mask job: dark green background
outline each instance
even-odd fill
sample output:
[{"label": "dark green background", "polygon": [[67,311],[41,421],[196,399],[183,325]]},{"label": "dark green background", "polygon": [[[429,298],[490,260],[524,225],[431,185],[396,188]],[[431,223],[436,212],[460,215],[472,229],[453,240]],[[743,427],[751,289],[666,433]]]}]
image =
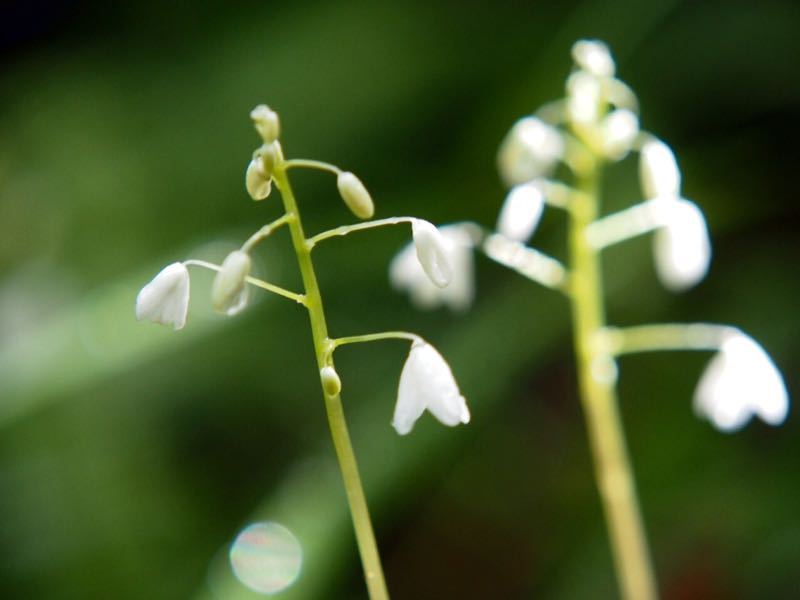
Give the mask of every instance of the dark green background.
[{"label": "dark green background", "polygon": [[[276,198],[256,205],[243,192],[243,172],[256,140],[246,113],[263,101],[280,111],[288,155],[328,160],[360,174],[376,200],[378,217],[409,213],[440,223],[468,218],[491,226],[504,194],[494,168],[496,147],[513,120],[561,93],[573,40],[594,35],[611,43],[621,76],[640,94],[642,124],[674,146],[683,170],[685,195],[702,205],[716,252],[709,277],[695,289],[677,297],[664,291],[654,277],[648,239],[637,240],[606,253],[610,321],[623,325],[674,319],[735,323],[764,344],[782,370],[794,398],[798,392],[799,209],[800,8],[790,1],[661,2],[318,2],[182,4],[143,2],[110,7],[103,3],[16,2],[3,16],[0,64],[0,587],[2,598],[250,598],[232,578],[222,551],[241,527],[256,519],[279,520],[298,534],[307,555],[302,577],[282,598],[364,598],[365,592],[325,420],[304,311],[277,297],[265,297],[232,321],[212,314],[207,298],[210,275],[196,274],[189,326],[178,334],[133,321],[134,295],[164,264],[192,256],[217,260],[279,211]],[[399,227],[331,242],[316,254],[333,336],[403,327],[422,333],[449,359],[474,412],[470,426],[446,430],[426,415],[411,435],[400,439],[389,426],[405,346],[391,343],[343,349],[338,357],[347,412],[394,598],[612,598],[616,589],[574,381],[567,305],[560,297],[478,258],[478,302],[469,314],[418,313],[389,288],[386,265],[409,232]],[[691,394],[708,355],[672,353],[622,359],[620,399],[664,598],[796,598],[800,557],[800,445],[795,414],[777,430],[755,422],[736,435],[722,435],[692,415]],[[310,231],[351,222],[328,175],[300,172],[294,177]],[[284,231],[258,251],[258,272],[290,288],[300,285]],[[608,209],[639,200],[633,159],[607,173]],[[550,212],[533,243],[563,257],[564,217]]]}]

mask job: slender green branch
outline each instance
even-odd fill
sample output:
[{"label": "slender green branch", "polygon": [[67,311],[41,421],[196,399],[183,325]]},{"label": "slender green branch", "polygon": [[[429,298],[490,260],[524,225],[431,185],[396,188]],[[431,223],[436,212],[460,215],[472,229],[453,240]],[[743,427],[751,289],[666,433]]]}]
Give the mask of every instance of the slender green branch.
[{"label": "slender green branch", "polygon": [[487,257],[548,288],[566,292],[568,285],[568,274],[563,265],[555,259],[541,252],[498,234],[489,234],[480,246]]},{"label": "slender green branch", "polygon": [[609,529],[614,562],[623,597],[627,600],[654,600],[657,594],[644,528],[636,494],[634,480],[624,436],[616,395],[613,356],[596,341],[598,333],[603,330],[605,320],[598,250],[588,243],[586,231],[599,213],[600,165],[593,160],[590,168],[578,178],[581,195],[577,205],[570,212],[569,242],[571,258],[571,294],[576,353],[582,402],[584,407],[595,466],[595,474]]},{"label": "slender green branch", "polygon": [[322,241],[334,237],[345,236],[354,232],[380,227],[401,224],[411,223],[416,219],[412,217],[393,217],[365,222],[352,225],[342,226],[322,232],[308,239],[306,243],[309,252],[317,244]]},{"label": "slender green branch", "polygon": [[343,171],[336,166],[325,162],[315,160],[303,159],[292,159],[283,161],[283,167],[286,171],[291,168],[304,168],[320,170],[331,172],[338,175]]},{"label": "slender green branch", "polygon": [[322,378],[323,367],[334,367],[333,358],[330,354],[330,343],[322,299],[308,244],[305,237],[298,207],[286,171],[285,163],[276,165],[274,177],[277,186],[281,193],[286,213],[295,217],[288,223],[292,240],[305,289],[313,340],[330,430],[344,485],[352,518],[370,600],[389,600],[377,545],[354,452],[347,427],[340,395],[327,393]]},{"label": "slender green branch", "polygon": [[598,343],[609,352],[617,356],[626,354],[656,351],[687,350],[705,350],[714,351],[719,349],[724,341],[732,335],[739,333],[739,329],[729,326],[701,323],[689,324],[656,324],[622,328],[608,327],[599,332]]},{"label": "slender green branch", "polygon": [[423,339],[418,335],[410,332],[400,331],[390,331],[384,332],[354,336],[350,336],[330,339],[330,346],[332,351],[340,346],[357,343],[363,343],[391,339],[398,339],[414,341],[420,341]]},{"label": "slender green branch", "polygon": [[[250,276],[246,276],[246,282],[252,285],[294,301],[305,306],[308,306],[305,295],[295,293],[278,286],[269,283],[257,278]],[[220,271],[220,266],[206,261],[194,259],[190,259],[183,262],[184,266],[197,266],[216,271]]]},{"label": "slender green branch", "polygon": [[241,249],[242,252],[249,253],[253,247],[271,235],[276,230],[290,221],[292,217],[286,214],[272,222],[264,226],[251,236],[243,245]]}]

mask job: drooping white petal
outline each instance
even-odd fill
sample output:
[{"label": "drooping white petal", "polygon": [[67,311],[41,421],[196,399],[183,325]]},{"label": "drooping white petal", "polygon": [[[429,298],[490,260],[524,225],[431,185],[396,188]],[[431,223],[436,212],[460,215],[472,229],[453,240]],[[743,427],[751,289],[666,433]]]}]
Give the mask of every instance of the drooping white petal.
[{"label": "drooping white petal", "polygon": [[248,297],[248,289],[246,285],[246,279],[249,274],[251,266],[251,259],[247,253],[238,250],[230,253],[225,259],[215,277],[212,286],[212,305],[215,310],[231,316],[237,314],[246,306]]},{"label": "drooping white petal", "polygon": [[449,366],[439,352],[425,341],[414,341],[402,371],[398,391],[398,397],[392,424],[398,434],[405,435],[411,431],[415,422],[427,408],[439,421],[446,425],[451,426],[469,422],[470,414]]},{"label": "drooping white petal", "polygon": [[448,243],[448,259],[453,271],[450,284],[443,288],[434,285],[423,269],[418,258],[414,243],[407,244],[392,260],[389,270],[390,281],[396,289],[408,292],[414,305],[422,309],[431,309],[444,305],[455,311],[465,311],[471,304],[474,297],[474,280],[473,253],[474,241],[467,225],[453,224],[438,229]]},{"label": "drooping white petal", "polygon": [[665,225],[655,231],[653,240],[655,264],[658,277],[666,287],[674,291],[681,291],[694,285],[704,278],[708,270],[711,257],[711,246],[705,220],[701,211],[694,203],[684,199],[664,199],[660,206],[665,212]]},{"label": "drooping white petal", "polygon": [[638,117],[632,111],[625,109],[617,109],[608,114],[603,120],[601,128],[604,154],[612,160],[620,160],[628,154],[639,131],[639,124]]},{"label": "drooping white petal", "polygon": [[667,144],[657,139],[651,139],[644,143],[641,149],[639,166],[640,174],[640,180],[644,197],[648,199],[659,197],[679,197],[681,184],[681,174],[674,154]]},{"label": "drooping white petal", "polygon": [[589,124],[597,122],[600,114],[602,95],[601,81],[587,71],[576,71],[570,75],[567,81],[567,114],[570,121],[579,124]]},{"label": "drooping white petal", "polygon": [[137,320],[147,320],[166,325],[173,325],[175,330],[183,328],[186,322],[190,292],[190,283],[188,270],[183,263],[177,262],[164,268],[160,273],[139,292],[136,301],[136,314]]},{"label": "drooping white petal", "polygon": [[772,361],[760,345],[748,336],[737,332],[724,341],[719,352],[710,362],[699,383],[695,395],[694,404],[696,413],[710,420],[719,430],[732,431],[742,428],[755,414],[770,425],[779,425],[785,420],[789,405],[788,394],[781,375]]},{"label": "drooping white petal", "polygon": [[449,258],[451,253],[450,244],[433,224],[421,219],[413,219],[412,224],[412,234],[418,260],[423,269],[433,283],[439,287],[445,287],[451,282],[453,270]]},{"label": "drooping white petal", "polygon": [[520,242],[526,242],[534,232],[540,220],[544,207],[544,196],[537,185],[530,183],[514,186],[507,195],[498,217],[497,226],[497,231],[508,238]]},{"label": "drooping white petal", "polygon": [[604,42],[597,40],[579,40],[572,46],[572,53],[573,59],[578,67],[598,77],[613,77],[615,70],[615,65],[608,46]]},{"label": "drooping white petal", "polygon": [[513,126],[501,144],[498,154],[498,166],[502,179],[509,186],[527,182],[537,177],[549,174],[564,154],[564,142],[558,130],[538,118],[529,116],[518,120]]}]

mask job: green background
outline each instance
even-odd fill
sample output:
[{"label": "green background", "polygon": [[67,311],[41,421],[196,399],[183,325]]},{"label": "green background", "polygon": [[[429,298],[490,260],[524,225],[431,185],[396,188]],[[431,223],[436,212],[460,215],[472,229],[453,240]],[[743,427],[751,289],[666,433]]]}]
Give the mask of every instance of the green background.
[{"label": "green background", "polygon": [[[256,228],[279,215],[276,198],[254,205],[243,190],[243,172],[257,140],[246,113],[264,101],[281,114],[284,146],[290,156],[327,160],[358,173],[374,195],[378,217],[411,214],[439,223],[468,219],[492,226],[504,194],[494,167],[496,147],[515,119],[562,93],[572,41],[590,35],[606,40],[616,53],[619,74],[640,95],[642,125],[673,145],[683,170],[685,194],[704,208],[713,240],[714,260],[707,279],[687,294],[669,295],[655,279],[648,238],[628,243],[605,253],[610,321],[618,325],[673,320],[716,321],[738,325],[762,343],[784,373],[792,397],[798,393],[799,210],[800,8],[790,1],[659,2],[256,2],[196,4],[16,2],[3,18],[0,63],[0,586],[2,598],[251,598],[230,575],[224,550],[241,527],[260,518],[281,522],[297,534],[306,553],[302,577],[281,598],[364,598],[365,591],[324,415],[306,316],[301,309],[277,297],[263,297],[234,320],[212,314],[207,296],[211,275],[196,271],[188,327],[177,333],[133,320],[135,293],[164,265],[190,256],[218,261]],[[448,358],[474,413],[471,425],[447,430],[426,416],[402,439],[389,426],[405,345],[392,343],[346,348],[337,353],[345,404],[394,598],[613,598],[616,589],[575,383],[567,305],[562,298],[478,257],[476,306],[467,314],[419,313],[389,287],[386,266],[409,232],[396,227],[330,242],[315,253],[333,335],[406,328],[423,334]],[[794,412],[780,429],[754,422],[736,435],[721,434],[691,414],[691,395],[709,355],[670,353],[621,359],[620,400],[664,598],[796,598],[800,557],[800,445]],[[309,231],[352,222],[327,174],[297,173],[294,179]],[[300,289],[288,238],[283,231],[258,250],[256,270],[273,282]],[[639,200],[634,159],[608,171],[606,209],[613,210]],[[564,216],[548,211],[533,244],[564,257]]]}]

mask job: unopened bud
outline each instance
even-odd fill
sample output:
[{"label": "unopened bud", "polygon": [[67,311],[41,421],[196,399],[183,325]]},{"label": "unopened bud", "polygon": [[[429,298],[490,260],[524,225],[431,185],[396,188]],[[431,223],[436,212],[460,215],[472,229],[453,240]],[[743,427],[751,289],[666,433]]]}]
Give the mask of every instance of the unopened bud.
[{"label": "unopened bud", "polygon": [[335,369],[331,366],[325,366],[320,371],[320,376],[324,391],[329,396],[335,396],[341,392],[341,381]]},{"label": "unopened bud", "polygon": [[238,250],[230,253],[224,261],[212,284],[212,305],[215,310],[229,315],[233,315],[241,311],[247,303],[247,294],[246,279],[249,274],[251,266],[251,259],[247,253]]},{"label": "unopened bud", "polygon": [[271,175],[267,173],[265,164],[262,156],[255,156],[250,162],[246,171],[246,188],[250,196],[255,200],[263,200],[267,198],[271,191]]},{"label": "unopened bud", "polygon": [[359,178],[350,172],[343,172],[338,175],[337,182],[338,189],[343,200],[354,215],[361,219],[367,219],[373,216],[374,212],[374,206],[372,198]]},{"label": "unopened bud", "polygon": [[251,111],[250,116],[254,123],[256,129],[261,136],[265,143],[269,144],[276,140],[280,134],[280,128],[279,119],[277,113],[264,104],[257,106]]}]

